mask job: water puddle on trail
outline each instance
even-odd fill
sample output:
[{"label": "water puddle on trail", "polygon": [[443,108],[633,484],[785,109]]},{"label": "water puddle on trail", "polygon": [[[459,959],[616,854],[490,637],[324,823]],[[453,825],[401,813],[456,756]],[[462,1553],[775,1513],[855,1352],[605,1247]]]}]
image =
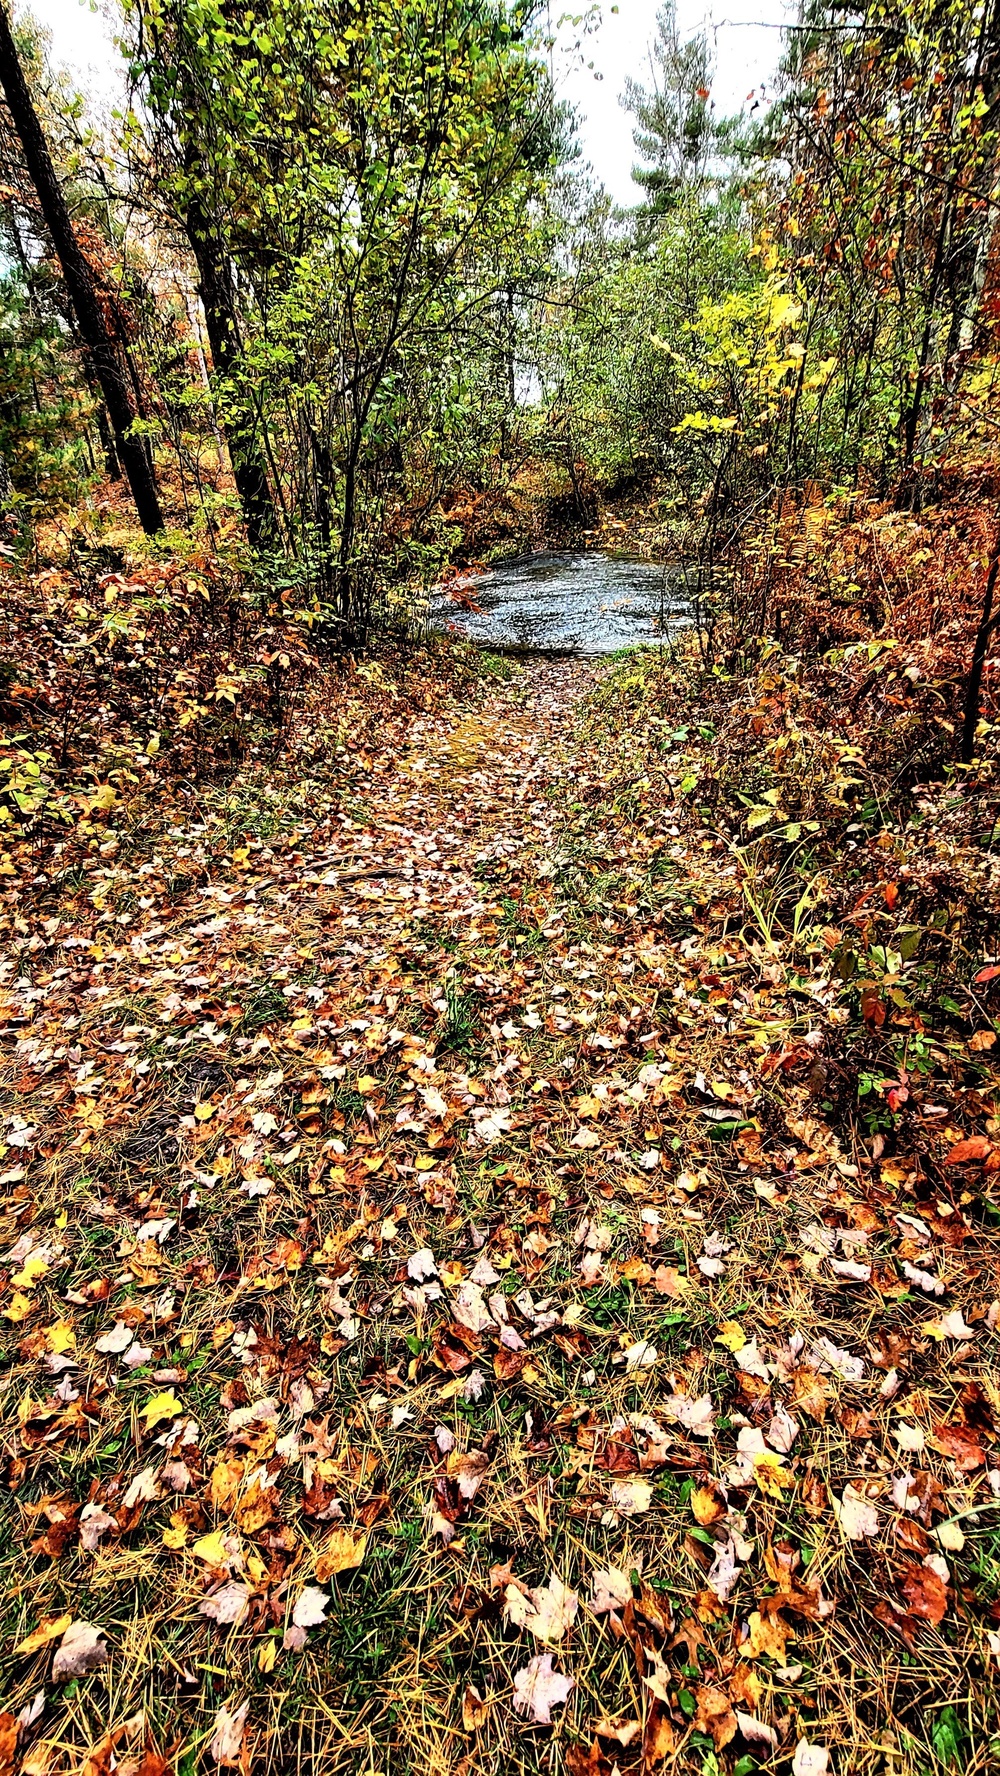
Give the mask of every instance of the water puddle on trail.
[{"label": "water puddle on trail", "polygon": [[485,647],[507,653],[600,655],[642,643],[653,644],[666,639],[690,620],[682,580],[675,570],[644,561],[594,551],[583,553],[536,553],[452,583],[447,592],[432,594],[429,615],[433,624],[452,628]]}]

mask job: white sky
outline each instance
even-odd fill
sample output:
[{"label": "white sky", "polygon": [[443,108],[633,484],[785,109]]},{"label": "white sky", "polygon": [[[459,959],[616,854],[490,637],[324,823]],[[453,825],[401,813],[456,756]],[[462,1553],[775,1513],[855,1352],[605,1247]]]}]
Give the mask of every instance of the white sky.
[{"label": "white sky", "polygon": [[[618,0],[618,13],[611,13],[612,0],[604,0],[597,28],[584,38],[579,52],[573,51],[579,32],[571,23],[561,23],[555,5],[550,12],[561,44],[554,61],[559,90],[581,113],[580,136],[583,153],[616,201],[623,204],[635,203],[638,193],[629,176],[633,160],[632,121],[618,101],[627,76],[649,83],[648,45],[654,34],[658,0]],[[677,0],[681,35],[691,35],[702,23],[708,29],[717,60],[712,99],[720,116],[739,112],[751,92],[758,93],[769,83],[781,53],[782,35],[777,26],[796,17],[798,0]],[[120,61],[113,45],[113,0],[100,0],[93,7],[85,0],[31,0],[30,10],[51,31],[53,59],[69,68],[79,86],[97,98],[113,101],[120,89]]]}]

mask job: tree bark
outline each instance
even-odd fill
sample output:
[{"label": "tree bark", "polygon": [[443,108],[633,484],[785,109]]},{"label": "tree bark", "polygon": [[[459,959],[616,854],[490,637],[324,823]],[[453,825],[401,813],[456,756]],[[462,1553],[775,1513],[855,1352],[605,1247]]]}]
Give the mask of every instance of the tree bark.
[{"label": "tree bark", "polygon": [[994,598],[1000,564],[1000,529],[998,531],[989,562],[979,625],[974,645],[965,702],[960,755],[963,763],[970,764],[975,753],[976,731],[979,721],[982,680],[990,643],[998,620],[993,616]]},{"label": "tree bark", "polygon": [[[201,205],[190,203],[185,218],[185,228],[198,269],[199,288],[215,374],[234,383],[239,373],[240,348],[230,274],[222,248]],[[257,549],[274,545],[277,535],[277,521],[266,471],[251,422],[232,416],[219,416],[225,433],[234,477],[250,543]]]},{"label": "tree bark", "polygon": [[135,416],[124,367],[102,305],[94,273],[78,241],[17,52],[7,11],[0,0],[0,83],[24,154],[26,168],[38,195],[39,203],[61,267],[83,343],[104,399],[113,434],[116,452],[129,482],[142,528],[149,535],[164,528],[154,475],[141,439],[129,435]]}]

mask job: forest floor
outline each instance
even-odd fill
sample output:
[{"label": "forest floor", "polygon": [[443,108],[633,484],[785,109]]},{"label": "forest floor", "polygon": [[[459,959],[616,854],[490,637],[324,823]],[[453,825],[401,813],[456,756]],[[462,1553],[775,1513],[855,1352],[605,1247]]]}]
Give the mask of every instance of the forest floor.
[{"label": "forest floor", "polygon": [[[10,884],[2,1301],[8,1356],[0,1376],[8,1502],[0,1675],[0,1773],[154,1776],[227,1768],[365,1773],[631,1772],[986,1772],[1000,1753],[991,1671],[1000,1647],[1000,1476],[996,1437],[997,1308],[987,1135],[976,1135],[971,1098],[910,1104],[920,1139],[859,1138],[836,1112],[836,1043],[850,1019],[830,940],[802,948],[799,921],[755,908],[729,838],[694,808],[675,761],[685,679],[646,654],[623,663],[539,661],[424,687],[423,708],[398,693],[353,749],[199,788],[161,817],[126,822],[78,867]],[[378,705],[378,664],[358,686]]]}]

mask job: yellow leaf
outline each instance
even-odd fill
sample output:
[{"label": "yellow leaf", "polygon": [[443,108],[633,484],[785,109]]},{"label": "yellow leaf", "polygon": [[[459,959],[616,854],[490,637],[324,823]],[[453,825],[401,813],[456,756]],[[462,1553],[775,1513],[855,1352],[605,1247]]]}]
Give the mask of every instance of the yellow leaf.
[{"label": "yellow leaf", "polygon": [[171,1389],[153,1396],[142,1410],[142,1415],[146,1421],[147,1429],[151,1429],[160,1422],[172,1418],[182,1410],[182,1404]]},{"label": "yellow leaf", "polygon": [[433,1169],[437,1166],[438,1162],[432,1155],[421,1155],[416,1158],[415,1164],[417,1171],[428,1171]]},{"label": "yellow leaf", "polygon": [[262,1673],[267,1674],[273,1670],[276,1660],[277,1642],[272,1638],[268,1638],[258,1646],[257,1655],[258,1668]]},{"label": "yellow leaf", "polygon": [[794,1477],[782,1464],[779,1456],[769,1451],[754,1454],[754,1475],[758,1488],[765,1496],[780,1500],[784,1490],[794,1487]]},{"label": "yellow leaf", "polygon": [[199,1121],[207,1121],[211,1119],[214,1114],[215,1107],[211,1103],[203,1102],[199,1102],[194,1109],[194,1116]]},{"label": "yellow leaf", "polygon": [[62,1354],[75,1348],[76,1338],[74,1327],[68,1321],[58,1321],[46,1328],[44,1334],[47,1340],[50,1351],[55,1354]]},{"label": "yellow leaf", "polygon": [[20,1656],[36,1652],[53,1640],[62,1636],[72,1623],[73,1617],[70,1612],[42,1623],[14,1648],[15,1655]]},{"label": "yellow leaf", "polygon": [[721,1327],[714,1341],[722,1345],[734,1354],[743,1349],[747,1342],[746,1335],[741,1325],[735,1321],[726,1321]]},{"label": "yellow leaf", "polygon": [[36,1304],[32,1301],[31,1297],[19,1291],[13,1297],[9,1306],[4,1312],[4,1317],[15,1324],[23,1322],[34,1310]]},{"label": "yellow leaf", "polygon": [[229,1557],[221,1532],[217,1530],[207,1533],[192,1545],[192,1553],[213,1567],[223,1567]]},{"label": "yellow leaf", "polygon": [[749,1637],[740,1650],[743,1656],[752,1659],[767,1655],[780,1665],[785,1664],[785,1647],[790,1631],[787,1623],[778,1613],[765,1618],[755,1610],[748,1616]]},{"label": "yellow leaf", "polygon": [[368,1094],[376,1089],[378,1082],[375,1076],[365,1075],[358,1078],[357,1083],[357,1089],[360,1094]]},{"label": "yellow leaf", "polygon": [[347,1530],[335,1530],[316,1561],[316,1578],[322,1585],[332,1576],[357,1567],[362,1563],[368,1543],[368,1537],[365,1533],[357,1537]]},{"label": "yellow leaf", "polygon": [[162,1534],[163,1545],[170,1550],[180,1550],[186,1545],[188,1534],[187,1526],[182,1523],[177,1525],[165,1528]]},{"label": "yellow leaf", "polygon": [[47,1259],[37,1254],[29,1254],[21,1270],[11,1277],[11,1282],[15,1287],[24,1288],[32,1288],[39,1279],[46,1274],[49,1268],[49,1263]]}]

